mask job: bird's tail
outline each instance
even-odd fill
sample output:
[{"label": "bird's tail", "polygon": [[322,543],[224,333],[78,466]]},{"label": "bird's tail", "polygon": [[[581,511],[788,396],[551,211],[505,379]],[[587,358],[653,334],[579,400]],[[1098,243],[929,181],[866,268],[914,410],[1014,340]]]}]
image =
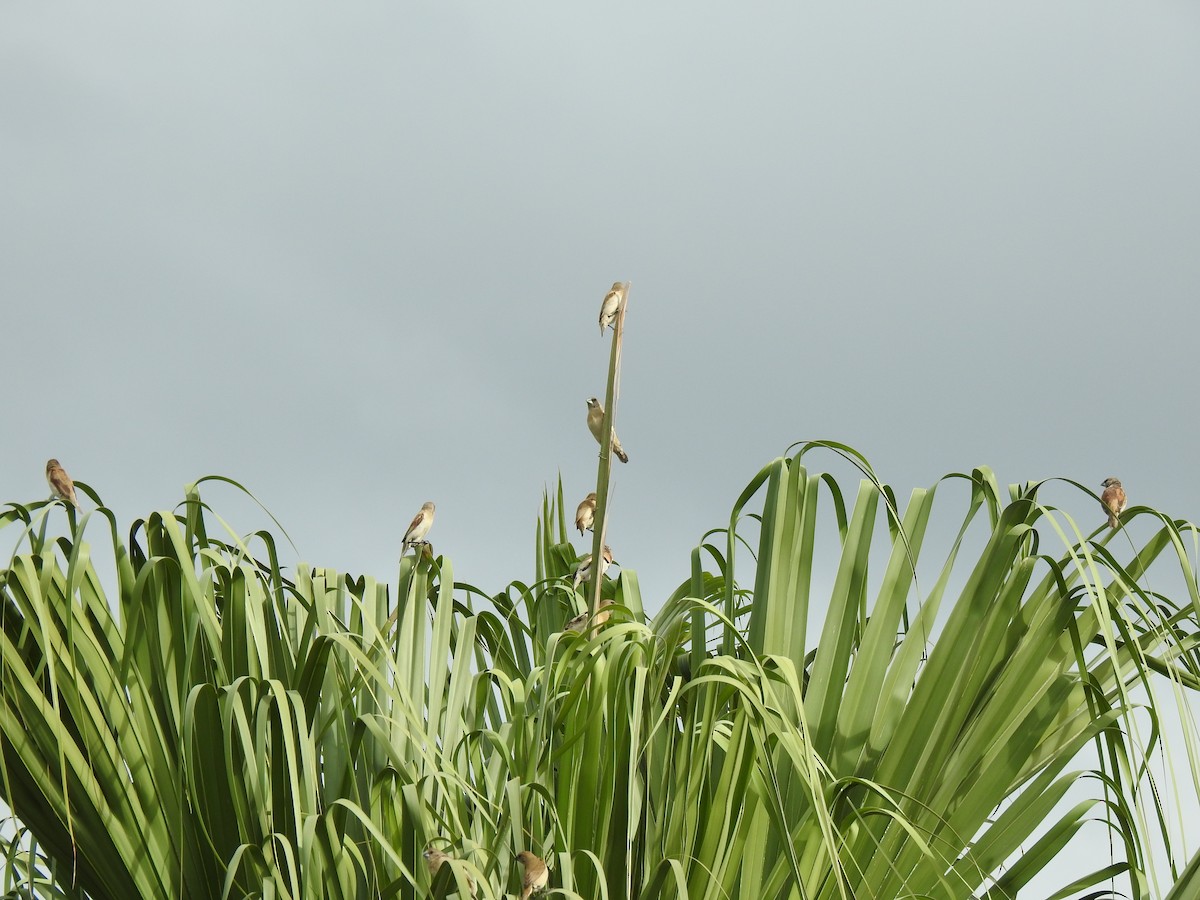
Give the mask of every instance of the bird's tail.
[{"label": "bird's tail", "polygon": [[1119,519],[1117,515],[1111,512],[1110,511],[1108,522],[1110,528],[1114,529],[1118,528],[1119,524]]},{"label": "bird's tail", "polygon": [[613,447],[615,453],[620,461],[623,463],[628,463],[629,457],[620,445]]}]

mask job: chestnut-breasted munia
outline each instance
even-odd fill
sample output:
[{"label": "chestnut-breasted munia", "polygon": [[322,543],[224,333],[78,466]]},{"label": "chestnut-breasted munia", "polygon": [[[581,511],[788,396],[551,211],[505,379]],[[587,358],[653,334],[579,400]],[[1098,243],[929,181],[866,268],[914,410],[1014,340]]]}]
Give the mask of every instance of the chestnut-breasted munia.
[{"label": "chestnut-breasted munia", "polygon": [[76,508],[80,508],[76,495],[74,484],[67,472],[63,469],[57,459],[49,459],[46,465],[45,473],[54,498],[70,504]]},{"label": "chestnut-breasted munia", "polygon": [[[599,444],[603,445],[601,434],[603,427],[605,411],[598,398],[593,397],[586,400],[588,408],[587,419],[588,428]],[[622,463],[627,463],[629,458],[615,433],[614,427],[611,446],[614,453]]]},{"label": "chestnut-breasted munia", "polygon": [[549,874],[545,861],[532,853],[523,850],[517,854],[516,858],[523,865],[521,900],[528,900],[533,893],[542,891],[548,886]]},{"label": "chestnut-breasted munia", "polygon": [[1127,508],[1127,497],[1120,480],[1114,477],[1108,477],[1102,483],[1104,490],[1101,495],[1101,501],[1108,515],[1108,525],[1114,529],[1118,527],[1120,514]]},{"label": "chestnut-breasted munia", "polygon": [[[431,877],[435,877],[438,871],[445,862],[455,858],[438,849],[431,846],[425,849],[422,854],[426,861]],[[475,883],[468,873],[465,878],[469,893],[473,896],[475,895]]]},{"label": "chestnut-breasted munia", "polygon": [[[590,579],[591,574],[592,554],[589,553],[582,558],[574,576],[573,587],[577,588],[581,583]],[[601,576],[609,565],[613,564],[613,554],[611,548],[605,544],[602,550],[602,557],[603,563],[601,569]]]},{"label": "chestnut-breasted munia", "polygon": [[[594,625],[598,627],[608,621],[611,613],[609,609],[614,603],[613,599],[603,598],[600,603],[600,608],[595,617]],[[573,617],[564,624],[564,631],[581,631],[588,620],[590,612],[585,612]]]},{"label": "chestnut-breasted munia", "polygon": [[591,529],[593,525],[597,502],[596,492],[590,492],[578,505],[576,513],[575,524],[581,535],[587,530]]},{"label": "chestnut-breasted munia", "polygon": [[603,299],[599,317],[600,332],[603,337],[606,328],[611,326],[615,328],[615,321],[617,313],[624,290],[623,282],[614,282],[612,287]]},{"label": "chestnut-breasted munia", "polygon": [[407,552],[408,548],[424,542],[425,537],[428,533],[434,520],[435,506],[434,502],[428,501],[423,504],[418,514],[414,517],[403,538],[402,555]]}]

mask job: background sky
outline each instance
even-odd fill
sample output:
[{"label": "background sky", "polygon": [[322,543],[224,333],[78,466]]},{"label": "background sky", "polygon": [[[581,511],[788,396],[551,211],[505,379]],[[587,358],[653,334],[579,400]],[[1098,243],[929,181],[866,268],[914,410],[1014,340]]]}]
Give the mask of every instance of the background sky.
[{"label": "background sky", "polygon": [[[44,498],[44,460],[54,455],[125,521],[177,504],[187,482],[213,472],[244,482],[286,526],[305,561],[394,580],[401,533],[425,499],[439,505],[431,539],[461,579],[492,591],[533,573],[533,539],[541,492],[561,471],[571,507],[594,485],[597,446],[585,427],[585,398],[603,394],[608,347],[595,326],[600,299],[613,280],[631,280],[618,429],[632,462],[617,469],[609,541],[655,607],[688,574],[688,553],[762,466],[798,439],[835,438],[864,452],[901,497],[949,472],[990,464],[1004,483],[1064,475],[1096,487],[1107,475],[1122,477],[1131,499],[1195,521],[1200,515],[1193,386],[1200,256],[1200,6],[1099,0],[880,3],[484,2],[312,4],[265,1],[252,4],[5,4],[0,10],[0,273],[7,411],[0,449],[0,500]],[[264,524],[226,488],[208,487],[204,496],[245,532]],[[1085,524],[1099,524],[1099,507],[1067,491],[1055,495]]]}]

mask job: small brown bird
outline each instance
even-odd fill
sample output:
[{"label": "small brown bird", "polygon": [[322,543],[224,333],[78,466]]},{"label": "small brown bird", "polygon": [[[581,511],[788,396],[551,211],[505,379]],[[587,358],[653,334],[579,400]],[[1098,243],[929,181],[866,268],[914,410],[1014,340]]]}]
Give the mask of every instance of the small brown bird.
[{"label": "small brown bird", "polygon": [[413,519],[404,536],[402,550],[402,555],[407,552],[408,548],[415,545],[425,543],[424,539],[431,527],[434,519],[435,509],[434,503],[430,501],[424,503],[417,515]]},{"label": "small brown bird", "polygon": [[597,502],[596,493],[591,491],[578,506],[576,514],[575,523],[581,535],[587,530],[591,529],[593,525]]},{"label": "small brown bird", "polygon": [[46,477],[52,492],[53,497],[80,509],[72,479],[62,467],[57,459],[49,459],[46,465]]},{"label": "small brown bird", "polygon": [[533,893],[543,891],[548,886],[549,874],[545,862],[537,856],[527,851],[520,851],[516,857],[523,867],[521,900],[528,900]]},{"label": "small brown bird", "polygon": [[[601,434],[603,427],[605,412],[598,398],[592,397],[586,401],[588,406],[587,421],[589,429],[597,441],[602,445]],[[611,448],[622,463],[627,463],[629,459],[615,433],[614,427]]]},{"label": "small brown bird", "polygon": [[[564,626],[564,631],[581,631],[589,618],[590,612],[585,611],[567,621]],[[608,621],[611,611],[607,608],[613,605],[613,600],[606,598],[601,600],[600,604],[600,608],[595,618],[594,625],[598,627]]]},{"label": "small brown bird", "polygon": [[[573,587],[576,588],[583,582],[590,580],[591,572],[592,554],[589,553],[582,558],[576,571],[574,578]],[[601,570],[601,575],[613,562],[613,554],[611,549],[606,543],[602,550],[602,556],[603,564]]]},{"label": "small brown bird", "polygon": [[1101,495],[1101,501],[1108,515],[1108,525],[1115,530],[1119,524],[1119,516],[1127,508],[1127,497],[1120,480],[1114,477],[1108,477],[1102,483],[1104,490]]},{"label": "small brown bird", "polygon": [[612,287],[603,299],[599,317],[599,325],[602,338],[607,327],[615,327],[616,316],[624,290],[623,282],[614,282]]},{"label": "small brown bird", "polygon": [[[429,846],[423,852],[423,856],[427,863],[431,878],[435,877],[442,864],[449,860],[453,860],[453,857],[436,848]],[[469,892],[473,897],[475,894],[475,884],[473,879],[467,874],[466,881]]]}]

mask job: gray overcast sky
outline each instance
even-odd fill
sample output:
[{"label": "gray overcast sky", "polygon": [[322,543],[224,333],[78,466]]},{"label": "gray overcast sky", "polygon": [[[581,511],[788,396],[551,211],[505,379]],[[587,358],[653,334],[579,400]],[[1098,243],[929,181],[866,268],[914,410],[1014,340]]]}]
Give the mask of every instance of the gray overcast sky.
[{"label": "gray overcast sky", "polygon": [[[99,491],[123,522],[179,501],[184,483],[217,472],[247,483],[290,530],[304,560],[393,580],[401,532],[424,499],[438,502],[434,547],[454,560],[456,577],[490,590],[532,574],[534,525],[541,490],[561,469],[571,505],[593,484],[597,449],[584,424],[586,397],[602,393],[608,347],[594,325],[600,299],[612,280],[632,280],[618,430],[633,460],[618,470],[610,541],[655,605],[688,573],[688,552],[762,464],[800,438],[838,438],[865,452],[902,497],[948,472],[989,463],[1005,483],[1065,474],[1093,485],[1116,473],[1135,501],[1194,520],[1200,516],[1192,383],[1200,261],[1200,6],[1183,2],[682,3],[612,2],[602,4],[518,3],[5,4],[0,10],[0,266],[8,407],[0,457],[0,498],[30,500],[47,494],[41,468],[50,455]],[[222,511],[243,508],[213,487],[205,495]],[[1063,493],[1082,521],[1100,512]],[[262,519],[232,516],[243,531]]]},{"label": "gray overcast sky", "polygon": [[0,15],[0,233],[9,411],[0,472],[5,500],[43,496],[43,459],[54,454],[125,519],[176,503],[186,482],[213,471],[244,481],[288,527],[306,560],[392,578],[402,529],[426,498],[438,502],[435,547],[455,560],[457,576],[490,589],[530,572],[539,491],[561,468],[571,504],[593,483],[596,446],[584,427],[585,397],[602,393],[607,350],[594,325],[600,297],[613,279],[632,279],[619,429],[633,461],[618,472],[611,541],[653,597],[671,590],[687,572],[687,552],[761,465],[799,438],[839,438],[863,450],[902,496],[947,472],[990,463],[1005,482],[1065,474],[1091,484],[1118,473],[1133,498],[1195,520],[1200,512],[1191,381],[1200,239],[1200,12],[1194,4],[1087,2],[979,4],[923,1],[905,4],[381,4],[5,5]]}]

